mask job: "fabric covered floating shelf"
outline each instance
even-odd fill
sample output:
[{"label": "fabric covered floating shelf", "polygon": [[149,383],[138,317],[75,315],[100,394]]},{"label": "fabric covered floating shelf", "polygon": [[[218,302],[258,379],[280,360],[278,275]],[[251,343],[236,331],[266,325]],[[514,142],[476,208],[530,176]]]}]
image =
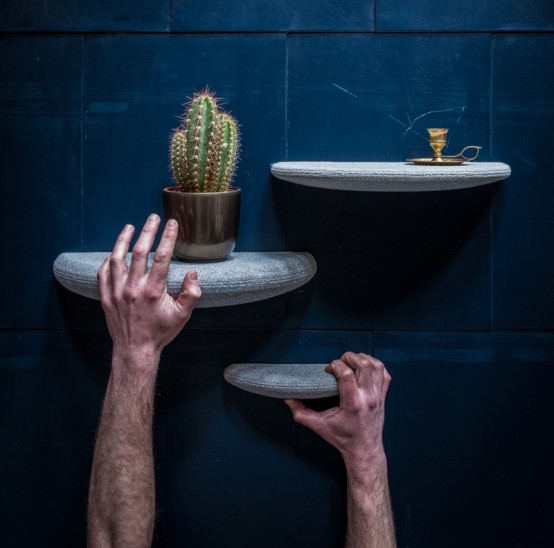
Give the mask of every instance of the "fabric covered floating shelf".
[{"label": "fabric covered floating shelf", "polygon": [[[178,294],[181,289],[181,283],[186,272],[193,269],[197,270],[202,290],[202,297],[197,307],[205,308],[237,305],[267,299],[293,290],[305,284],[315,275],[317,267],[315,260],[309,253],[277,252],[238,252],[232,254],[226,261],[210,263],[192,263],[173,260],[170,265],[167,282],[169,294]],[[97,272],[108,252],[96,252],[80,253],[63,253],[55,260],[53,268],[55,277],[66,288],[80,295],[99,300]],[[153,257],[152,252],[149,259],[151,264]]]},{"label": "fabric covered floating shelf", "polygon": [[260,395],[283,399],[288,398],[313,399],[332,396],[338,394],[335,376],[324,371],[326,364],[279,364],[257,363],[236,363],[228,366],[224,372],[225,379],[231,384],[241,389]]},{"label": "fabric covered floating shelf", "polygon": [[457,166],[423,166],[402,162],[279,162],[271,166],[271,172],[277,178],[306,186],[330,189],[372,192],[399,192],[444,191],[485,185],[506,179],[511,173],[510,167],[504,163],[486,162],[477,162],[467,163]]}]

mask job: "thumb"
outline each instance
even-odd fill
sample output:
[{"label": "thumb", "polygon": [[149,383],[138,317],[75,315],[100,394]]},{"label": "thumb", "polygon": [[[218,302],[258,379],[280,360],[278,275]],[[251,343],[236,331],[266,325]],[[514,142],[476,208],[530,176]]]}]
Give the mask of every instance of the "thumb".
[{"label": "thumb", "polygon": [[182,289],[176,300],[188,315],[192,314],[193,309],[195,308],[202,294],[198,280],[198,276],[196,271],[188,271],[183,280]]},{"label": "thumb", "polygon": [[300,400],[294,399],[285,399],[284,402],[291,410],[293,418],[295,421],[317,432],[317,425],[321,419],[319,414],[313,410],[306,407]]}]

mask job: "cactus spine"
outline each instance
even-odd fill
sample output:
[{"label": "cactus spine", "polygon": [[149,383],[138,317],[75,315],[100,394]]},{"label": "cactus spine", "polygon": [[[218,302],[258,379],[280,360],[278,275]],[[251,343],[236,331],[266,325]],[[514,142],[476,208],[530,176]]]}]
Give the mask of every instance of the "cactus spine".
[{"label": "cactus spine", "polygon": [[217,192],[226,190],[230,185],[238,159],[238,133],[236,121],[228,114],[220,111],[214,96],[206,91],[195,95],[189,106],[183,127],[174,131],[171,141],[170,152],[172,170],[176,181],[182,191],[191,192]]}]

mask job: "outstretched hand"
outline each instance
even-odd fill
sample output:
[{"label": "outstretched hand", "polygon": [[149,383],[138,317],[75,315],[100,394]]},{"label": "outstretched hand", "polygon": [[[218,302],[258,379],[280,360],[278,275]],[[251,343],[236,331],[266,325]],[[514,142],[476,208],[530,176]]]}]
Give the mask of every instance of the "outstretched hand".
[{"label": "outstretched hand", "polygon": [[369,355],[346,352],[341,358],[330,363],[325,370],[335,375],[337,379],[340,401],[338,406],[319,412],[309,409],[300,400],[285,400],[296,421],[311,429],[340,451],[347,465],[363,465],[384,457],[382,434],[384,422],[384,404],[391,377],[381,362]]},{"label": "outstretched hand", "polygon": [[147,270],[148,256],[160,223],[160,217],[152,213],[148,219],[132,251],[132,260],[128,268],[126,257],[134,230],[133,225],[126,225],[117,240],[110,256],[108,256],[98,271],[99,288],[102,306],[105,312],[108,328],[114,344],[114,353],[159,355],[164,347],[174,339],[188,321],[201,295],[196,271],[189,271],[184,278],[180,294],[175,298],[168,294],[166,280],[172,254],[177,236],[178,226],[176,220],[169,220],[165,227],[150,270]]}]

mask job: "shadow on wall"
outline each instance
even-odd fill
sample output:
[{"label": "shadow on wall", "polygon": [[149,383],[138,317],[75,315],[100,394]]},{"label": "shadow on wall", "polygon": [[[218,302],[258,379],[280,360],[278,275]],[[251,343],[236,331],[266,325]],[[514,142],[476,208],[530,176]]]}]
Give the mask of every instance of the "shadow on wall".
[{"label": "shadow on wall", "polygon": [[[361,312],[371,310],[376,316],[435,283],[451,265],[467,244],[473,261],[461,263],[467,271],[455,273],[458,280],[471,279],[479,272],[489,272],[490,236],[488,218],[491,197],[498,185],[442,192],[402,193],[379,193],[345,192],[304,188],[289,183],[290,208],[297,210],[289,214],[295,224],[294,230],[287,231],[292,238],[288,247],[293,250],[306,250],[312,253],[318,262],[318,272],[315,285],[318,298],[329,307],[356,316]],[[337,290],[339,284],[343,289]]]}]

